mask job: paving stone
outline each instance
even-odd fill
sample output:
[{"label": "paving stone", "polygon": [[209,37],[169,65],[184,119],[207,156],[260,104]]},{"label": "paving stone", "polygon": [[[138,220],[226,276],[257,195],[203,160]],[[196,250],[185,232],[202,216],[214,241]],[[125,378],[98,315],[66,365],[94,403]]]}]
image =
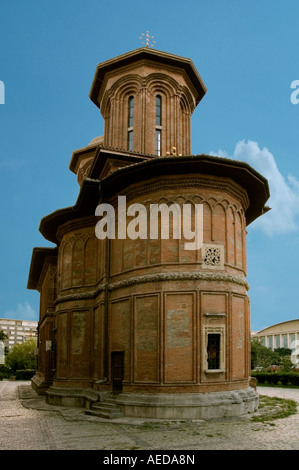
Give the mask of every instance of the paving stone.
[{"label": "paving stone", "polygon": [[[44,398],[37,395],[31,387],[29,382],[18,382],[0,381],[0,419],[1,425],[0,450],[150,450],[161,450],[165,451],[176,450],[299,450],[299,412],[286,418],[266,423],[253,421],[248,417],[210,420],[174,420],[170,421],[122,418],[111,420],[85,415],[85,409],[53,406],[46,404]],[[290,389],[258,387],[260,395],[277,396],[299,402],[299,389]]]}]

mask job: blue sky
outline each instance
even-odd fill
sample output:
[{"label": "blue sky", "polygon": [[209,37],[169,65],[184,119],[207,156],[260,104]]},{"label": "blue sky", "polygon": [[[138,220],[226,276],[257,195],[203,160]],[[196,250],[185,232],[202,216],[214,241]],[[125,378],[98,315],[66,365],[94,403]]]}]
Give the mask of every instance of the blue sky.
[{"label": "blue sky", "polygon": [[299,104],[291,103],[291,83],[299,78],[299,2],[295,0],[278,1],[274,0],[205,0],[153,0],[146,2],[132,0],[107,2],[102,0],[37,0],[2,2],[0,9],[0,81],[5,85],[5,104],[0,104],[0,136],[1,214],[0,317],[38,320],[39,293],[26,289],[32,250],[34,246],[51,246],[38,231],[40,219],[54,210],[75,204],[79,188],[75,177],[68,167],[73,150],[84,147],[95,137],[103,133],[103,119],[88,97],[97,63],[142,46],[139,36],[149,30],[155,40],[157,49],[191,58],[208,88],[206,96],[196,109],[192,118],[192,153],[222,155],[246,161],[268,178],[271,192],[271,211],[248,227],[248,275],[252,330],[259,330],[278,322],[299,318]]}]

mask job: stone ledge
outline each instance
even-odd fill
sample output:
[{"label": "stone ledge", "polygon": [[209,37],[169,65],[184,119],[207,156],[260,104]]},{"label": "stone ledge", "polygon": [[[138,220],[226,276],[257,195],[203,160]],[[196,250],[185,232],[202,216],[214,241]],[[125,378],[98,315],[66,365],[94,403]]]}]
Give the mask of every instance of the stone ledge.
[{"label": "stone ledge", "polygon": [[[193,393],[175,394],[151,394],[121,393],[116,397],[115,402],[118,407],[125,417],[164,419],[214,419],[247,415],[256,411],[259,403],[259,395],[253,387],[246,388],[248,389],[222,392]],[[58,406],[78,407],[89,409],[93,403],[104,400],[107,392],[100,393],[90,389],[71,388],[67,389],[56,387],[50,387],[46,393],[46,400],[47,404]]]},{"label": "stone ledge", "polygon": [[97,402],[100,398],[100,394],[92,389],[76,388],[63,388],[51,386],[46,392],[46,401],[48,404],[55,405],[63,406],[78,407],[89,408],[91,403]]},{"label": "stone ledge", "polygon": [[165,419],[210,419],[240,416],[255,412],[258,407],[259,399],[259,395],[251,386],[244,390],[221,392],[214,392],[191,394],[136,394],[122,393],[117,397],[116,402],[118,406],[125,416],[130,417]]},{"label": "stone ledge", "polygon": [[37,374],[31,378],[31,384],[34,390],[40,395],[45,395],[48,388],[51,384],[52,383],[50,379],[47,380],[45,377],[40,376]]}]

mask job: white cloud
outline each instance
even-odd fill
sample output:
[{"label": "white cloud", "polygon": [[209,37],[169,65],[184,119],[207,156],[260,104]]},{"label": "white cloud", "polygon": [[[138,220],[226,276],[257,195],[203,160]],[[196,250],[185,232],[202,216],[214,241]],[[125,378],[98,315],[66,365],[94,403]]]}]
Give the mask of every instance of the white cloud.
[{"label": "white cloud", "polygon": [[268,180],[270,189],[270,198],[265,205],[271,206],[271,211],[265,214],[254,222],[251,226],[259,227],[270,236],[276,233],[288,233],[299,229],[299,182],[294,175],[288,175],[287,179],[280,173],[272,153],[266,148],[261,149],[257,143],[249,140],[246,144],[244,140],[237,143],[233,155],[229,156],[225,151],[220,150],[215,153],[211,152],[211,155],[216,155],[237,160],[245,161],[261,174]]},{"label": "white cloud", "polygon": [[18,303],[16,308],[14,310],[10,310],[5,312],[3,318],[17,319],[24,320],[36,321],[36,313],[32,306],[27,302],[22,303]]}]

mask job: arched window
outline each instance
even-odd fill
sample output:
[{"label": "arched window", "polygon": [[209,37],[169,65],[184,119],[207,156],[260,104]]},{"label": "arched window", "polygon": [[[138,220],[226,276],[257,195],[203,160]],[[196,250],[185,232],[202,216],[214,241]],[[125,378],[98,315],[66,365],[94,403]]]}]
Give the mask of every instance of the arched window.
[{"label": "arched window", "polygon": [[127,144],[128,150],[133,150],[133,135],[134,115],[134,97],[132,96],[130,96],[128,102],[128,127]]},{"label": "arched window", "polygon": [[156,124],[157,126],[161,126],[162,124],[162,114],[161,116],[162,110],[162,100],[160,95],[157,95],[156,98]]},{"label": "arched window", "polygon": [[155,139],[155,154],[159,156],[161,155],[161,146],[162,126],[162,99],[160,95],[156,95],[156,118]]}]

